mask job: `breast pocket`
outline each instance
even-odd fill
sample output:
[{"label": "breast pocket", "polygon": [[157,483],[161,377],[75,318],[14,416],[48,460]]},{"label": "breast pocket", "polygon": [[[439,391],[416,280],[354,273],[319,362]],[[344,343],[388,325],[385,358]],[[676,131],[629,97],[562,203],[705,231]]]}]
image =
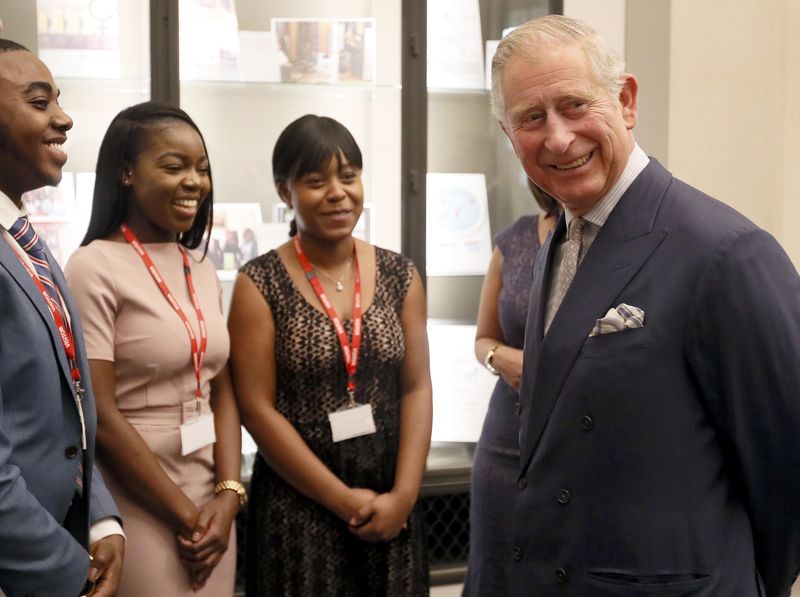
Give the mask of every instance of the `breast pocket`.
[{"label": "breast pocket", "polygon": [[646,326],[641,328],[629,329],[596,336],[588,337],[585,341],[578,358],[589,359],[600,359],[626,352],[634,354],[652,347],[654,339],[655,331],[653,326]]}]

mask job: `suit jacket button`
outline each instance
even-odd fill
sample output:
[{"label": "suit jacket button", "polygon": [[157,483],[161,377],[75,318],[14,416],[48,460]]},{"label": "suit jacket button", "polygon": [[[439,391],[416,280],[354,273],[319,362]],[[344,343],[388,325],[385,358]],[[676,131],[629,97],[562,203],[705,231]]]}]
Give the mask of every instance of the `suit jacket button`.
[{"label": "suit jacket button", "polygon": [[519,477],[517,484],[520,490],[524,490],[527,486],[527,482],[526,477],[522,476],[523,477]]},{"label": "suit jacket button", "polygon": [[66,458],[70,459],[74,459],[78,454],[78,448],[75,446],[70,446],[66,448],[65,453]]},{"label": "suit jacket button", "polygon": [[581,425],[582,429],[586,431],[590,430],[593,428],[594,424],[593,418],[587,415],[582,418]]},{"label": "suit jacket button", "polygon": [[570,491],[566,489],[562,489],[560,492],[557,502],[561,504],[566,504],[570,501],[571,497],[571,495]]},{"label": "suit jacket button", "polygon": [[522,559],[523,555],[523,550],[519,547],[514,547],[513,550],[513,558],[515,561],[519,561]]},{"label": "suit jacket button", "polygon": [[555,572],[555,577],[558,583],[562,583],[566,582],[567,578],[567,574],[566,570],[562,568],[558,568]]},{"label": "suit jacket button", "polygon": [[517,416],[519,416],[521,412],[521,407],[519,402],[516,402],[514,406],[514,411]]}]

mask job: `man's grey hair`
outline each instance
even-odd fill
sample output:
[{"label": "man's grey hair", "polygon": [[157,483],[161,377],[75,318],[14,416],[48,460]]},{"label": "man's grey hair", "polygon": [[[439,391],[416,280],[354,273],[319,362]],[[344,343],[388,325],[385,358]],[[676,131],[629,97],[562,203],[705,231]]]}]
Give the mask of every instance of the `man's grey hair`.
[{"label": "man's grey hair", "polygon": [[517,57],[535,62],[541,49],[557,45],[576,45],[583,49],[588,59],[591,70],[597,82],[613,97],[618,97],[624,84],[623,74],[626,66],[622,59],[597,32],[581,20],[560,15],[547,15],[529,21],[515,29],[500,41],[492,61],[492,83],[491,106],[492,112],[502,124],[506,124],[505,106],[501,86],[503,71],[509,61]]}]

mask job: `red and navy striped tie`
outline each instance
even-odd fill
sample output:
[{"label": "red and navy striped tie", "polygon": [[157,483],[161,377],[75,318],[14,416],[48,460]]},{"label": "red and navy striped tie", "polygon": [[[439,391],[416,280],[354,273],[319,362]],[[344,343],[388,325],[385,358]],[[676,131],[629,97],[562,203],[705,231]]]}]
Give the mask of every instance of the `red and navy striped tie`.
[{"label": "red and navy striped tie", "polygon": [[[53,298],[53,303],[66,324],[67,319],[64,315],[60,291],[54,283],[42,242],[27,217],[23,216],[17,219],[8,231],[28,256],[34,267],[35,272]],[[76,481],[76,488],[80,496],[83,492],[83,468],[82,459],[79,463],[79,471]]]},{"label": "red and navy striped tie", "polygon": [[59,290],[54,284],[51,271],[47,261],[43,245],[26,215],[17,219],[13,225],[9,228],[9,232],[28,256],[34,267],[36,273],[51,295],[60,314],[65,321],[64,314],[61,308],[61,298]]}]

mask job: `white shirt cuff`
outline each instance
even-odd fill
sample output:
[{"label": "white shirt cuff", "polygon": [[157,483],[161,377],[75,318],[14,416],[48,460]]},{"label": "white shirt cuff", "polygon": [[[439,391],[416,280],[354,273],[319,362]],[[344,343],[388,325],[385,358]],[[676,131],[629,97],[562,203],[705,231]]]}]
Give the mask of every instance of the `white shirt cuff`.
[{"label": "white shirt cuff", "polygon": [[90,529],[89,540],[90,545],[110,535],[120,535],[125,539],[125,535],[119,522],[116,517],[108,517],[100,520],[93,524]]}]

